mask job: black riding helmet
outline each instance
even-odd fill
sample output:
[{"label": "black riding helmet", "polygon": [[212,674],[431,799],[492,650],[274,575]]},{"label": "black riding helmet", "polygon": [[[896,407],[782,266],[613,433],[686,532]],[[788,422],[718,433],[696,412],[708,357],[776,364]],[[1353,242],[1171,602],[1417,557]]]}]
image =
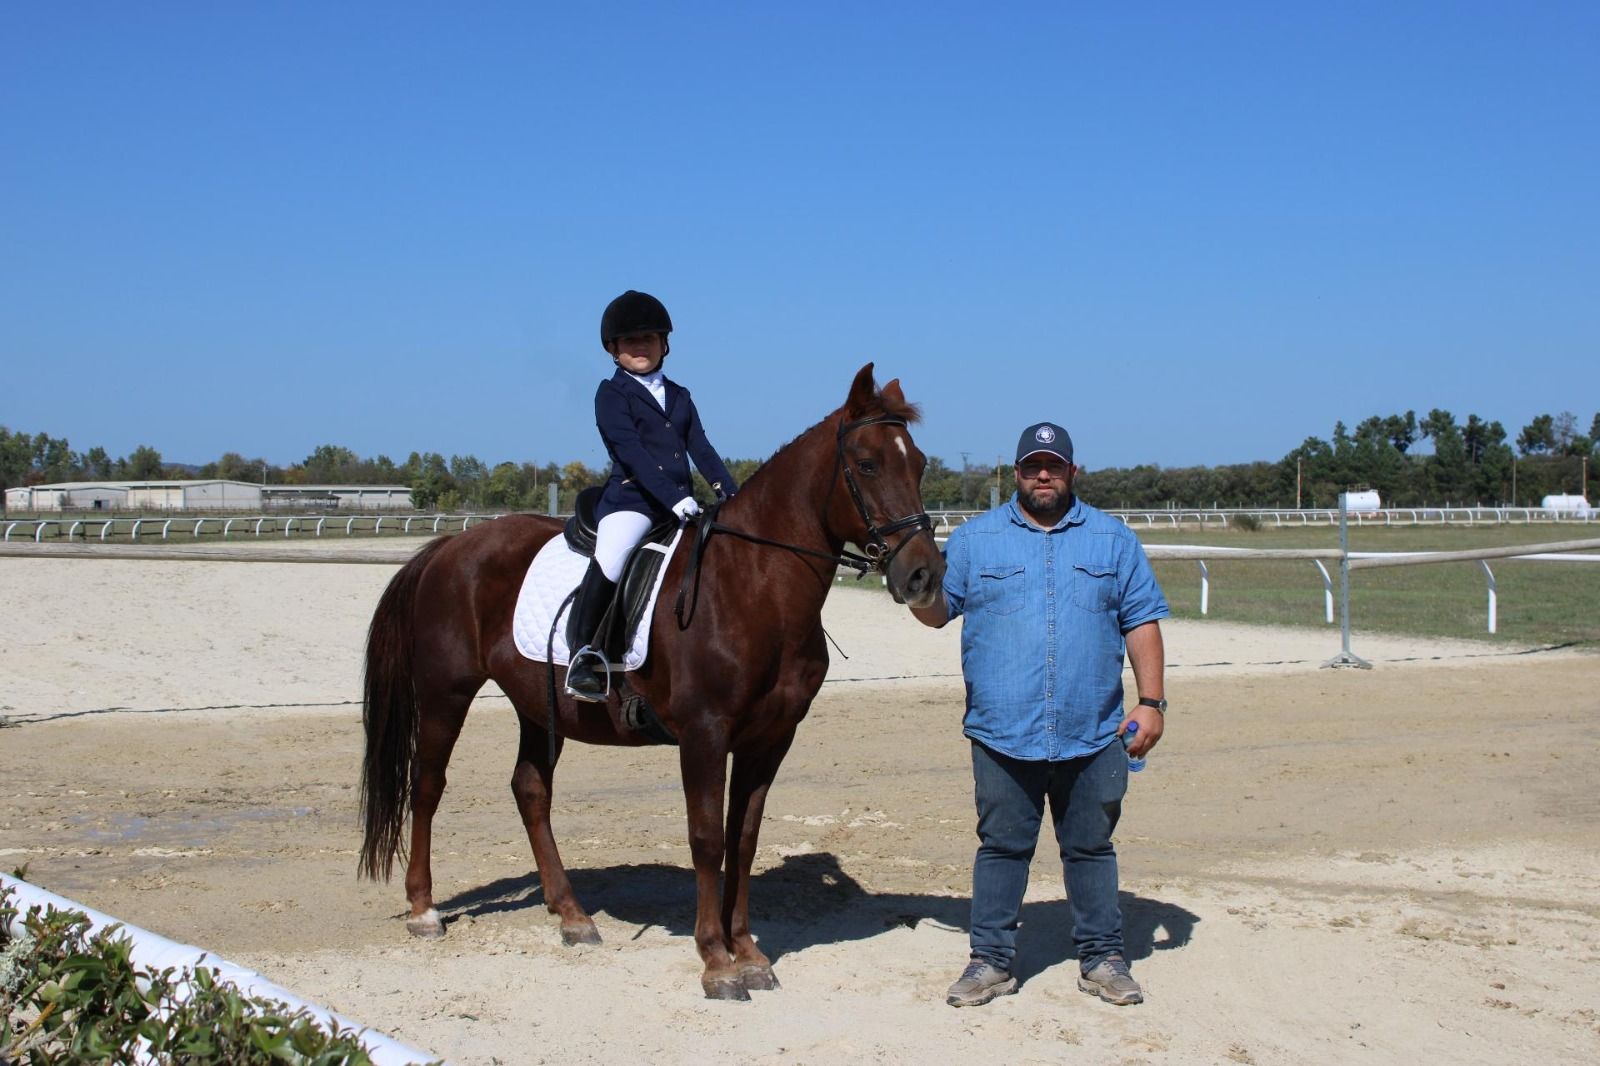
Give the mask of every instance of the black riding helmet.
[{"label": "black riding helmet", "polygon": [[656,333],[663,335],[664,348],[663,357],[669,349],[665,336],[672,331],[672,322],[664,305],[655,297],[643,292],[629,290],[612,300],[603,313],[600,331],[603,348],[609,353],[611,344],[620,337],[639,334]]}]

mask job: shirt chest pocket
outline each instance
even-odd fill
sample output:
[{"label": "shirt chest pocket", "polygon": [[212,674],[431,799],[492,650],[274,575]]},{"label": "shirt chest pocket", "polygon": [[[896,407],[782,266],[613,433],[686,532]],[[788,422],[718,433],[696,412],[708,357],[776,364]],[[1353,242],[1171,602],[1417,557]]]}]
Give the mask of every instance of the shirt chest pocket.
[{"label": "shirt chest pocket", "polygon": [[1117,605],[1117,583],[1115,566],[1110,562],[1094,561],[1074,562],[1071,573],[1073,601],[1077,607],[1090,612],[1102,613],[1112,609]]},{"label": "shirt chest pocket", "polygon": [[1025,590],[1025,568],[1019,564],[980,568],[979,585],[983,609],[989,614],[1002,615],[1014,613],[1023,606]]}]

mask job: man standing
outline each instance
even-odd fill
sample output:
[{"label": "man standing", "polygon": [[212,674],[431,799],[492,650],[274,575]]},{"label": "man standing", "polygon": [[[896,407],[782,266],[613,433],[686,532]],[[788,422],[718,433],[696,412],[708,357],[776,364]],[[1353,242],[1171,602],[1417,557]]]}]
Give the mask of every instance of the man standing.
[{"label": "man standing", "polygon": [[[976,1006],[1018,989],[1011,972],[1020,912],[1047,798],[1060,851],[1074,926],[1081,989],[1119,1006],[1143,1001],[1124,954],[1116,856],[1111,841],[1127,784],[1127,755],[1142,756],[1161,738],[1164,719],[1164,649],[1158,621],[1170,613],[1137,537],[1122,523],[1073,497],[1073,445],[1065,429],[1047,421],[1024,429],[1015,456],[1016,494],[1004,505],[955,528],[947,542],[943,600],[913,613],[936,628],[962,615],[961,657],[967,697],[963,731],[971,740],[980,845],[974,863],[969,964],[947,994],[951,1006]],[[1124,719],[1121,675],[1126,650],[1140,698]],[[1134,722],[1139,726],[1125,753],[1121,734]]]}]

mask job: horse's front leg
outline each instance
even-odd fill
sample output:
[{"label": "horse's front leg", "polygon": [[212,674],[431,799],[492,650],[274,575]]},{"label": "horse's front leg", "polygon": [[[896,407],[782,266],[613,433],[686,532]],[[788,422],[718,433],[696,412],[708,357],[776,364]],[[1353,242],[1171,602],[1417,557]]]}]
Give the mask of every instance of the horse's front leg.
[{"label": "horse's front leg", "polygon": [[749,888],[766,798],[779,767],[792,742],[795,731],[791,730],[775,744],[759,751],[740,751],[734,758],[727,822],[726,869],[723,889],[722,921],[740,982],[748,990],[772,990],[780,986],[769,959],[758,947],[749,927]]},{"label": "horse's front leg", "polygon": [[720,877],[724,854],[723,797],[727,774],[727,741],[685,737],[680,738],[680,760],[687,810],[689,841],[696,875],[697,901],[695,932],[696,945],[704,965],[702,985],[708,999],[748,1000],[749,995],[740,980],[725,933],[720,904],[721,894]]}]

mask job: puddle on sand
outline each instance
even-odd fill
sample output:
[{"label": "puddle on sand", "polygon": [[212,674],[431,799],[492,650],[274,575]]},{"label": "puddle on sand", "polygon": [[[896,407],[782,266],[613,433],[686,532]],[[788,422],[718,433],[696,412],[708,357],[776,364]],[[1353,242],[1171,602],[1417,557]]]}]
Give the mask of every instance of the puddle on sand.
[{"label": "puddle on sand", "polygon": [[[287,808],[245,808],[203,818],[179,815],[151,817],[135,815],[115,815],[103,820],[110,828],[88,828],[84,835],[90,840],[130,842],[154,839],[194,846],[201,846],[212,843],[215,836],[247,825],[305,816],[311,813],[311,807]],[[91,817],[79,815],[71,820],[81,826],[91,821]]]}]

